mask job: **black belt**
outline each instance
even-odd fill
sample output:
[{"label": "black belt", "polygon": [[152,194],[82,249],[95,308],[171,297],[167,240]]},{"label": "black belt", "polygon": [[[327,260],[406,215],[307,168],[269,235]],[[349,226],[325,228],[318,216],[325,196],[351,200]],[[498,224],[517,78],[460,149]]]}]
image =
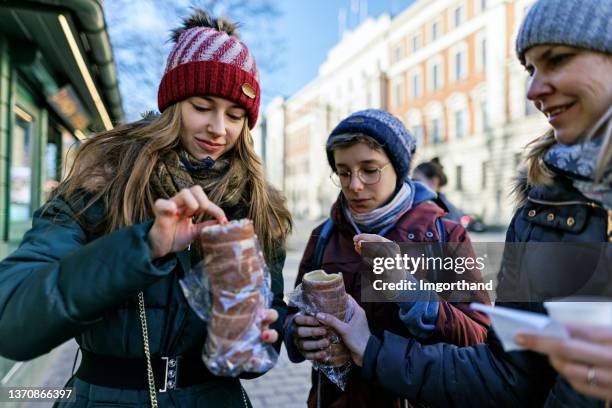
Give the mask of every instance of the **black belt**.
[{"label": "black belt", "polygon": [[[147,364],[145,358],[122,358],[100,355],[82,349],[82,361],[76,373],[76,377],[91,384],[114,388],[142,390],[148,388]],[[203,383],[215,376],[205,366],[199,353],[178,356],[160,357],[151,356],[156,388],[160,393],[175,388],[182,388]]]}]

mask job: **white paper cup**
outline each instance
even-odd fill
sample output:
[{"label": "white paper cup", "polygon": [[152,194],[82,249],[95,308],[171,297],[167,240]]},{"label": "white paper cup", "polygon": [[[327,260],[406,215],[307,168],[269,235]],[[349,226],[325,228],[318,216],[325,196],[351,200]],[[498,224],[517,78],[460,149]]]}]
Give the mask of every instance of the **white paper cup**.
[{"label": "white paper cup", "polygon": [[556,320],[563,324],[581,324],[607,326],[612,326],[612,302],[608,299],[600,301],[590,300],[592,299],[582,301],[578,300],[571,300],[569,298],[566,300],[543,302],[551,318]]}]

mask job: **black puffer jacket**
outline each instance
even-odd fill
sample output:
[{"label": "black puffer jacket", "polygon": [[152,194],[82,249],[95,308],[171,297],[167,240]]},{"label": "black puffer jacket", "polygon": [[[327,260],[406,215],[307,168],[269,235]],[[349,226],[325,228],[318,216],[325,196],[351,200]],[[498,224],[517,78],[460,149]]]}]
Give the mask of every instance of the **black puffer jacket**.
[{"label": "black puffer jacket", "polygon": [[[531,352],[504,352],[494,332],[490,330],[487,344],[461,348],[446,344],[426,345],[386,332],[382,340],[372,336],[366,348],[362,373],[368,379],[377,381],[401,396],[414,400],[420,400],[429,405],[444,407],[587,407],[603,406],[603,402],[584,397],[574,392],[552,368],[545,357]],[[573,188],[569,180],[558,177],[552,186],[539,186],[526,193],[524,203],[515,214],[506,236],[507,242],[606,242],[610,240],[610,214],[599,205],[591,202]],[[559,265],[553,265],[524,268],[505,261],[500,272],[498,291],[506,300],[516,299],[516,288],[526,289],[529,300],[566,296],[570,282],[581,288],[594,277],[597,281],[610,280],[612,260],[608,249],[591,264],[596,270],[586,279],[582,276],[575,276],[573,281],[567,277],[561,280],[556,275]],[[546,313],[540,301],[507,302],[497,302],[498,305]],[[538,262],[527,255],[520,262]],[[564,254],[558,254],[561,263]]]}]

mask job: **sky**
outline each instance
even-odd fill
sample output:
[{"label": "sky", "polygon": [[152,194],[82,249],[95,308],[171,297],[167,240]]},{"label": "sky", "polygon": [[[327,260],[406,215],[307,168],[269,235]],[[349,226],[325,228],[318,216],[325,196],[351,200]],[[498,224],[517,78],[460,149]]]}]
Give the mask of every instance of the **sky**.
[{"label": "sky", "polygon": [[261,78],[264,100],[268,100],[277,95],[287,97],[292,95],[302,88],[317,76],[318,68],[325,60],[328,51],[340,41],[339,15],[346,13],[346,24],[348,29],[356,27],[360,19],[364,18],[364,4],[367,10],[367,15],[375,18],[385,12],[391,15],[397,14],[406,8],[413,0],[372,0],[368,1],[344,0],[281,0],[279,5],[283,14],[279,19],[278,32],[283,36],[285,48],[279,69],[273,73],[262,72]]},{"label": "sky", "polygon": [[[328,52],[341,38],[341,24],[347,30],[353,29],[368,16],[377,17],[384,13],[395,15],[406,9],[414,0],[279,0],[275,3],[281,13],[273,22],[274,36],[258,34],[259,25],[268,23],[246,17],[240,22],[242,38],[258,60],[260,71],[260,86],[262,90],[262,112],[270,100],[276,96],[290,97],[317,76],[319,66],[324,62]],[[193,0],[176,0],[171,7],[163,0],[106,0],[103,5],[119,77],[119,85],[127,121],[138,120],[142,112],[157,109],[157,87],[162,76],[166,57],[170,50],[171,44],[167,42],[169,30],[177,26],[182,16],[189,14],[189,6],[198,3]],[[262,57],[270,56],[270,49],[275,57],[271,63],[266,64]],[[176,12],[184,15],[167,15]]]}]

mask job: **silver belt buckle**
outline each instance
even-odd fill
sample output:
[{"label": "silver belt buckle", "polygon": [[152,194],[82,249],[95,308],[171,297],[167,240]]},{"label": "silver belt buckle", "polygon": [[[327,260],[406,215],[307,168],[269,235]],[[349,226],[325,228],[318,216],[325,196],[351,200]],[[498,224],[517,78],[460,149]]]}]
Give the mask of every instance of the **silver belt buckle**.
[{"label": "silver belt buckle", "polygon": [[178,363],[179,357],[161,357],[165,362],[165,370],[164,387],[158,390],[159,392],[163,393],[176,388],[176,383]]}]

